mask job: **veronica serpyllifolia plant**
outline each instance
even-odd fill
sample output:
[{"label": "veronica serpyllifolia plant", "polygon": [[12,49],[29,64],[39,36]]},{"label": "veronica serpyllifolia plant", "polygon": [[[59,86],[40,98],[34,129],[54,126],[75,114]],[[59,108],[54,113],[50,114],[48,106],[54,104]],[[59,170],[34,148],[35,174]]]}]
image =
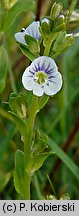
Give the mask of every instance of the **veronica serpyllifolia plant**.
[{"label": "veronica serpyllifolia plant", "polygon": [[[32,62],[25,70],[22,76],[22,83],[25,90],[27,94],[23,95],[22,93],[18,94],[11,94],[9,101],[9,105],[12,111],[11,112],[15,119],[19,129],[21,133],[21,138],[24,145],[24,151],[17,150],[15,157],[15,161],[14,184],[17,192],[21,195],[23,199],[30,199],[30,184],[32,176],[36,170],[37,170],[41,167],[48,156],[55,153],[48,148],[47,149],[48,143],[47,135],[39,131],[34,129],[34,125],[36,114],[44,107],[48,100],[50,95],[52,96],[59,92],[62,86],[62,76],[58,69],[57,65],[54,60],[55,56],[58,56],[60,53],[71,45],[73,41],[73,34],[67,34],[66,27],[68,23],[69,19],[69,15],[68,11],[62,11],[62,5],[54,3],[51,9],[50,16],[48,17],[42,17],[39,21],[35,21],[26,28],[22,28],[21,32],[15,33],[15,38],[18,43],[20,48],[24,55],[28,57]],[[30,91],[32,91],[31,96],[31,100],[27,99],[30,97]],[[28,98],[27,96],[28,93]]]}]

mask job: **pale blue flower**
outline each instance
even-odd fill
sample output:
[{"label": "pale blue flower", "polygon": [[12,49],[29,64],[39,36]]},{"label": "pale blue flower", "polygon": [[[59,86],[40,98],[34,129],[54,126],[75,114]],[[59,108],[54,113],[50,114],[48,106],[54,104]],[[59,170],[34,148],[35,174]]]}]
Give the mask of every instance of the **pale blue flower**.
[{"label": "pale blue flower", "polygon": [[14,35],[17,42],[22,44],[26,45],[25,36],[25,35],[29,35],[36,39],[38,41],[40,39],[41,35],[39,30],[40,22],[38,21],[34,21],[33,23],[29,25],[26,29],[22,28],[21,32],[15,33],[15,35]]},{"label": "pale blue flower", "polygon": [[26,68],[24,72],[22,77],[22,81],[23,85],[26,90],[33,91],[33,94],[37,96],[41,96],[45,93],[47,95],[51,96],[55,94],[61,89],[62,85],[62,77],[60,73],[58,72],[58,68],[54,60],[49,57],[45,56],[40,56],[33,61],[30,66]]}]

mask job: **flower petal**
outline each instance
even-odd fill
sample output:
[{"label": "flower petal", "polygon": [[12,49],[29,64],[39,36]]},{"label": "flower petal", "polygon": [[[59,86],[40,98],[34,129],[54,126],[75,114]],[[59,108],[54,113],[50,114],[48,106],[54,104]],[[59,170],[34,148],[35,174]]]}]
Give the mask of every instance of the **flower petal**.
[{"label": "flower petal", "polygon": [[28,26],[25,30],[26,31],[15,33],[14,38],[15,36],[16,41],[22,44],[26,45],[26,42],[24,37],[26,34],[31,36],[34,37],[38,42],[39,38],[40,40],[41,34],[39,30],[40,22],[38,21],[34,21],[33,23]]},{"label": "flower petal", "polygon": [[39,97],[40,95],[41,97],[44,93],[44,91],[40,84],[36,83],[35,82],[33,89],[33,94]]},{"label": "flower petal", "polygon": [[14,35],[14,36],[17,42],[21,43],[22,44],[26,45],[26,42],[24,38],[24,33],[20,32],[19,32]]},{"label": "flower petal", "polygon": [[38,41],[40,39],[41,35],[39,30],[40,22],[38,21],[34,21],[33,23],[28,26],[24,32],[24,34],[25,34],[29,35],[33,37]]},{"label": "flower petal", "polygon": [[49,74],[53,73],[54,76],[58,71],[58,68],[54,61],[54,60],[49,57],[45,56],[41,56],[37,58],[31,63],[31,65],[34,69],[36,66],[37,70],[37,71],[41,70],[45,72],[45,73],[49,75]]},{"label": "flower petal", "polygon": [[31,76],[31,74],[29,72],[30,66],[28,67],[27,68],[24,72],[22,77],[22,81],[24,88],[31,91],[32,90],[33,90],[34,83],[33,76]]},{"label": "flower petal", "polygon": [[58,71],[54,78],[49,81],[48,82],[49,85],[44,85],[44,88],[45,94],[50,95],[54,95],[55,94],[61,89],[62,85],[62,77],[60,73]]}]

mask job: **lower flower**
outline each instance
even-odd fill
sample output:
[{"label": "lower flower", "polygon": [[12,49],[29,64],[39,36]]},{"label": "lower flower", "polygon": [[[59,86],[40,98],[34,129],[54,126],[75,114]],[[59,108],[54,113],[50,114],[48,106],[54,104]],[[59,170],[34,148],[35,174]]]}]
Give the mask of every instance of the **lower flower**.
[{"label": "lower flower", "polygon": [[40,97],[41,96],[45,93],[47,95],[52,96],[58,92],[61,89],[62,85],[62,77],[60,73],[59,71],[58,73],[58,68],[54,60],[49,57],[45,56],[40,56],[33,61],[30,66],[26,68],[23,74],[22,78],[22,82],[25,89],[29,91],[33,91],[33,94]]}]

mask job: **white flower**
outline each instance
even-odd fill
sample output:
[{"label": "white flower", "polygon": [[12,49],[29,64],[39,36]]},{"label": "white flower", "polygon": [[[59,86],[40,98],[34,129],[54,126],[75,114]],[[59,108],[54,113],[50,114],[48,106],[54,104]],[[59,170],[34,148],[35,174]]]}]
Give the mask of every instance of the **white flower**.
[{"label": "white flower", "polygon": [[30,66],[26,68],[24,72],[22,77],[22,81],[23,85],[26,90],[33,91],[33,94],[37,96],[41,96],[45,93],[46,95],[50,95],[50,96],[55,94],[61,89],[62,83],[62,77],[60,73],[59,74],[57,66],[54,61],[54,60],[49,57],[45,56],[40,56],[33,61]]},{"label": "white flower", "polygon": [[33,23],[29,25],[26,29],[22,28],[21,32],[19,32],[14,35],[17,42],[21,43],[22,44],[26,45],[25,36],[25,35],[29,35],[33,37],[38,41],[40,39],[41,35],[39,30],[40,22],[38,21],[34,21]]}]

